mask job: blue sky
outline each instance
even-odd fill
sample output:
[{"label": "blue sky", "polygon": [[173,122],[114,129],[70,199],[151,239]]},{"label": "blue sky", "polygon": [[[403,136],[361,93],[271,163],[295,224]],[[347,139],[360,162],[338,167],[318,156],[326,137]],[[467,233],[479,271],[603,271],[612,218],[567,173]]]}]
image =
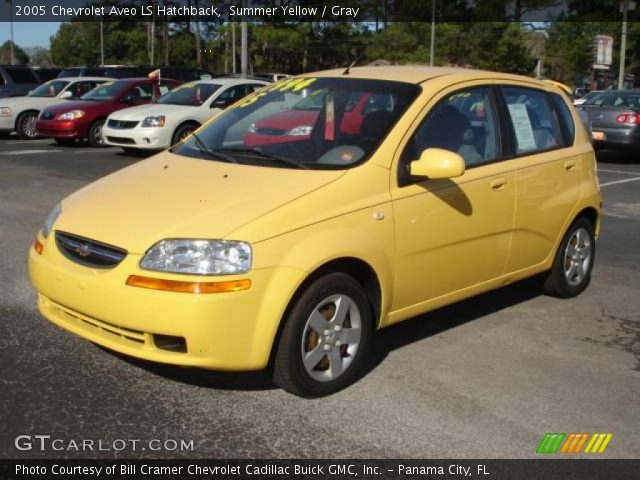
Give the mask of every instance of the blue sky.
[{"label": "blue sky", "polygon": [[[50,48],[49,37],[53,35],[57,32],[60,22],[14,22],[13,26],[14,34],[14,40],[17,45],[24,48],[38,46]],[[10,22],[0,22],[0,45],[10,38]]]}]

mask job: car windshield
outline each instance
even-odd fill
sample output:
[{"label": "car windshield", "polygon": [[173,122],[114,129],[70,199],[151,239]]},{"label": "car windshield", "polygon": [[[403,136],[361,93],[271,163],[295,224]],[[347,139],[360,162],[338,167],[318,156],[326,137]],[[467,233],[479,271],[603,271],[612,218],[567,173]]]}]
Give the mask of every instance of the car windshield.
[{"label": "car windshield", "polygon": [[606,106],[621,107],[640,108],[640,93],[634,92],[601,92],[588,99],[584,104],[587,105],[593,105]]},{"label": "car windshield", "polygon": [[27,95],[30,97],[54,97],[58,95],[69,83],[68,81],[60,80],[52,80],[41,85],[32,91]]},{"label": "car windshield", "polygon": [[106,82],[82,96],[79,100],[98,101],[106,101],[111,99],[118,95],[123,91],[129,86],[129,82]]},{"label": "car windshield", "polygon": [[[226,110],[214,121],[183,143],[179,144],[171,150],[177,154],[216,161],[285,168],[344,169],[364,162],[377,148],[397,121],[419,94],[420,86],[398,82],[341,78],[303,78],[287,78],[245,98]],[[311,108],[300,108],[301,101],[305,105]]]},{"label": "car windshield", "polygon": [[193,82],[178,87],[157,99],[154,103],[190,106],[200,106],[215,92],[220,88],[221,85],[205,83]]},{"label": "car windshield", "polygon": [[82,73],[82,69],[80,68],[66,68],[68,69],[64,69],[58,74],[58,78],[70,77],[74,77],[78,76]]}]

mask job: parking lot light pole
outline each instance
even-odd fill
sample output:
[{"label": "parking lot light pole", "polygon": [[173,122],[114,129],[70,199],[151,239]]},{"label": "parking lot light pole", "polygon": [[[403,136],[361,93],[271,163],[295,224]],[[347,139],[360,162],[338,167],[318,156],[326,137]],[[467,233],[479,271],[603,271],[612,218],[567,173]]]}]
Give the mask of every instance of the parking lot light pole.
[{"label": "parking lot light pole", "polygon": [[14,51],[14,46],[13,23],[13,0],[6,0],[10,7],[10,61],[12,66],[15,62]]},{"label": "parking lot light pole", "polygon": [[624,87],[624,77],[626,56],[626,52],[627,20],[627,14],[630,6],[628,0],[622,0],[621,8],[623,16],[621,38],[620,57],[619,72],[617,89],[621,91]]}]

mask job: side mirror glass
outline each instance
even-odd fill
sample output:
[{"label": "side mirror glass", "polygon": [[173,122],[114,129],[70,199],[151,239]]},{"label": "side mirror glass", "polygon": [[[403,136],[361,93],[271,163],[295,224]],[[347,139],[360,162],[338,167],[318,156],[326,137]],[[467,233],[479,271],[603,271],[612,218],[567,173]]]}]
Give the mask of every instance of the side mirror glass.
[{"label": "side mirror glass", "polygon": [[68,99],[73,97],[73,93],[71,91],[67,90],[60,95],[60,99]]},{"label": "side mirror glass", "polygon": [[423,177],[433,179],[451,178],[461,176],[465,170],[465,166],[464,159],[457,153],[447,150],[436,148],[429,148],[423,151],[419,159],[410,163],[410,174],[415,177]]}]

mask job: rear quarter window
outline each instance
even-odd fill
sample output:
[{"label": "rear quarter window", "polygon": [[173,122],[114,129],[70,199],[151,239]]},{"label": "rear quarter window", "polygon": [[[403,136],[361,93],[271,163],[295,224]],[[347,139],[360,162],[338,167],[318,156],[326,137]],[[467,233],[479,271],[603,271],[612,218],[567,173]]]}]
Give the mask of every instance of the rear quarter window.
[{"label": "rear quarter window", "polygon": [[574,144],[575,132],[575,124],[570,110],[563,98],[559,95],[554,93],[549,94],[552,104],[555,110],[562,135],[562,145],[566,147]]},{"label": "rear quarter window", "polygon": [[19,69],[7,68],[7,72],[14,82],[18,84],[28,84],[39,83],[38,79],[32,71],[28,69]]}]

